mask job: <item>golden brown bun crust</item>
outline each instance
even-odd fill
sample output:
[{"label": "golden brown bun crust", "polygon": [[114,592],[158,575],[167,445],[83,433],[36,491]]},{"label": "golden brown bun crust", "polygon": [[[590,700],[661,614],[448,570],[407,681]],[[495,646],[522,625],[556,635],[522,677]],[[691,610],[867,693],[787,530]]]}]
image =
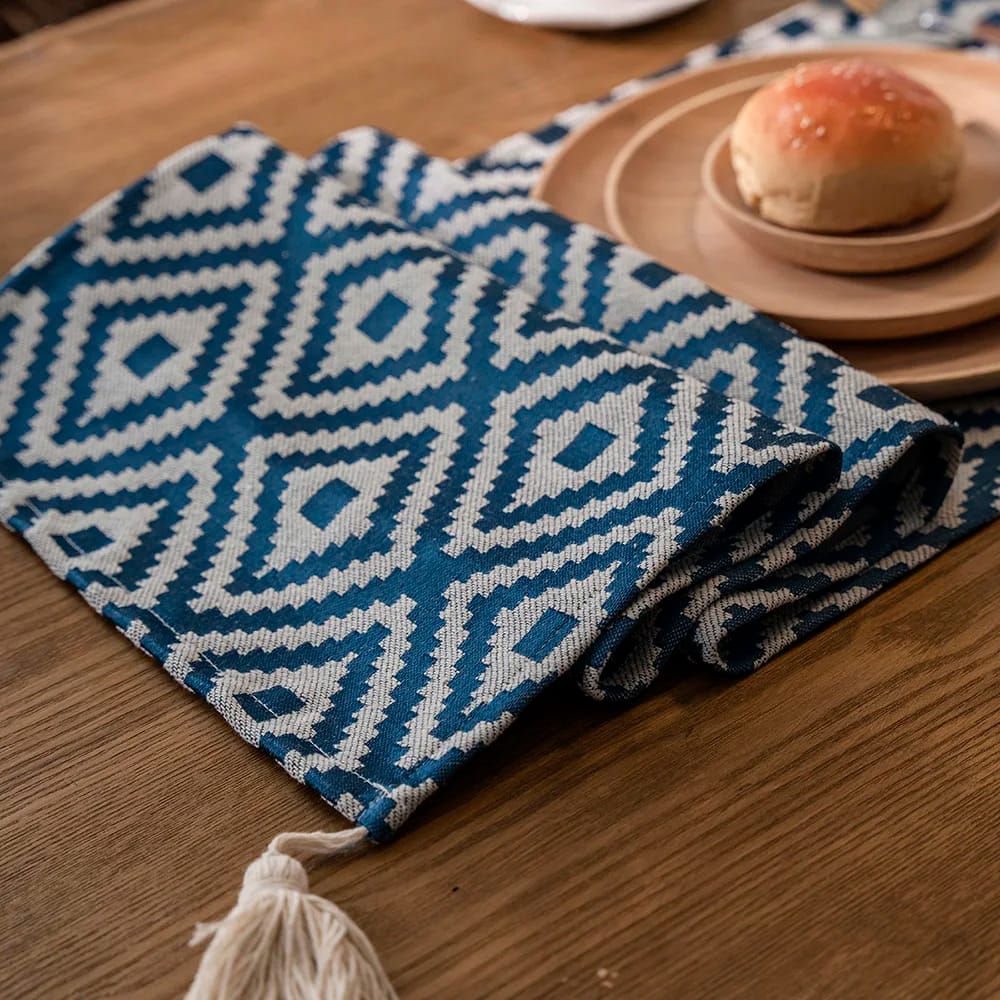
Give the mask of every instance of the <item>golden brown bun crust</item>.
[{"label": "golden brown bun crust", "polygon": [[917,81],[889,67],[859,59],[804,63],[756,92],[741,109],[731,133],[732,160],[741,196],[764,218],[788,227],[824,232],[844,232],[904,224],[931,213],[950,198],[962,159],[962,138],[950,109],[936,94]]}]

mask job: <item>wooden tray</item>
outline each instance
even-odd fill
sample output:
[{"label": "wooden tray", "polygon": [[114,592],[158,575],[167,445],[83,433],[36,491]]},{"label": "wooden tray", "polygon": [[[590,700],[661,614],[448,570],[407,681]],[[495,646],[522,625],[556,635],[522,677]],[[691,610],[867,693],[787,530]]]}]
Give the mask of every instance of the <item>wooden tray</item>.
[{"label": "wooden tray", "polygon": [[[642,93],[619,103],[575,133],[545,168],[533,193],[565,215],[609,232],[613,230],[605,211],[604,192],[613,161],[627,143],[649,122],[681,103],[704,95],[706,90],[751,77],[779,72],[807,58],[861,55],[880,60],[926,78],[936,72],[938,80],[958,72],[1000,95],[1000,65],[956,53],[907,48],[882,49],[871,46],[845,46],[824,52],[784,53],[771,56],[732,59],[669,78]],[[906,360],[917,348],[917,341],[891,344],[868,343],[862,353],[849,343],[837,343],[838,350],[874,373],[921,399],[934,399],[951,394],[1000,386],[1000,343],[994,352],[988,349],[992,335],[1000,341],[1000,322],[994,321],[949,336],[946,350],[937,336],[919,358],[915,355],[912,370],[906,369]],[[993,280],[986,287],[996,289],[1000,283]],[[833,339],[813,331],[821,339]],[[913,71],[917,61],[922,69]],[[971,254],[984,252],[978,247]]]}]

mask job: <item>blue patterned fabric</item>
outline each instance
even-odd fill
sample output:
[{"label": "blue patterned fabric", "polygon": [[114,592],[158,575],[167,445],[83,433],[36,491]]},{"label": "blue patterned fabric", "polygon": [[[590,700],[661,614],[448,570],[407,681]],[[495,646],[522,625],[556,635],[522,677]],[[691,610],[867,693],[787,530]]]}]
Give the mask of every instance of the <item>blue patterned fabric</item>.
[{"label": "blue patterned fabric", "polygon": [[242,129],[187,149],[91,212],[25,263],[1,292],[0,516],[93,605],[234,726],[375,836],[386,837],[470,750],[495,738],[541,685],[624,644],[651,604],[698,587],[738,554],[752,556],[797,530],[840,475],[840,450],[820,436],[789,427],[593,330],[543,312],[532,300],[357,199],[251,130]]},{"label": "blue patterned fabric", "polygon": [[[34,254],[0,287],[0,517],[105,616],[286,769],[378,839],[386,839],[468,754],[497,738],[542,687],[568,672],[594,698],[630,698],[675,663],[692,660],[735,673],[750,670],[999,512],[1000,416],[992,400],[969,401],[942,416],[852,368],[831,352],[527,199],[538,169],[560,140],[601,105],[598,101],[457,168],[369,128],[343,135],[307,165],[247,127],[191,146],[95,208]],[[813,37],[817,8],[798,8],[786,18],[694,58]]]},{"label": "blue patterned fabric", "polygon": [[[785,423],[823,435],[844,450],[844,466],[839,488],[810,525],[719,579],[711,608],[700,593],[691,605],[672,604],[657,623],[647,621],[642,636],[667,658],[676,650],[680,631],[697,659],[729,672],[753,669],[1000,514],[1000,394],[952,401],[935,412],[915,405],[846,364],[830,350],[796,336],[781,326],[583,225],[571,223],[528,197],[542,167],[568,135],[615,101],[631,97],[674,71],[703,65],[731,54],[806,49],[829,43],[829,37],[873,36],[875,27],[838,4],[803,3],[724,42],[695,51],[682,63],[645,79],[626,82],[604,98],[569,109],[535,131],[510,137],[480,156],[458,166],[428,157],[413,145],[366,127],[339,136],[311,160],[313,167],[536,298],[546,308],[603,331],[635,350],[665,362]],[[970,38],[976,26],[1000,11],[996,0],[946,1],[938,10],[975,57],[1000,58],[1000,48]],[[630,666],[625,670],[604,669],[599,679],[584,677],[584,687],[596,697],[631,696],[653,677]],[[939,430],[949,423],[954,436],[944,443]]]}]

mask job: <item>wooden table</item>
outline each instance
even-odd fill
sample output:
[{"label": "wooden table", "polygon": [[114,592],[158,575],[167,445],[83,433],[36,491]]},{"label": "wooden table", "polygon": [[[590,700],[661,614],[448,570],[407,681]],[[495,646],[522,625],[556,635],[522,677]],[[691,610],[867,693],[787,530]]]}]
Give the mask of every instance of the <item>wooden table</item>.
[{"label": "wooden table", "polygon": [[[396,844],[321,870],[316,884],[368,928],[404,998],[764,997],[996,997],[1000,991],[1000,698],[1000,525],[966,541],[846,619],[739,684],[697,675],[676,677],[632,709],[614,715],[561,688],[423,809]],[[775,11],[782,0],[719,0],[668,23],[619,35],[574,36],[506,26],[451,0],[144,0],[39,33],[0,50],[0,263],[4,268],[82,209],[180,145],[241,119],[251,119],[295,151],[309,152],[336,131],[361,123],[379,124],[446,156],[463,155]],[[287,779],[54,579],[19,539],[0,535],[0,709],[3,719],[0,899],[0,996],[10,997],[178,997],[193,973],[197,956],[183,945],[194,919],[217,918],[229,905],[245,864],[280,830],[340,825],[326,806]]]}]

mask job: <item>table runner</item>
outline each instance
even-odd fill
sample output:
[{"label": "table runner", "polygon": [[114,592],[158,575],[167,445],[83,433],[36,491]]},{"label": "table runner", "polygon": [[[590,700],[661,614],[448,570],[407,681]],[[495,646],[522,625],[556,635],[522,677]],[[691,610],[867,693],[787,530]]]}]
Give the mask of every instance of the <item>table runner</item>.
[{"label": "table runner", "polygon": [[[623,645],[651,609],[713,590],[720,573],[792,546],[805,526],[818,543],[840,523],[842,448],[818,434],[784,425],[760,410],[553,312],[369,205],[247,127],[188,148],[94,209],[20,268],[4,287],[0,513],[55,570],[186,686],[208,699],[235,727],[376,837],[387,837],[460,758],[497,735],[542,684],[576,664],[593,673]],[[899,461],[885,463],[885,489],[917,503],[939,503],[943,476],[957,455],[954,432],[905,399],[859,375],[904,415],[892,434]]]},{"label": "table runner", "polygon": [[[307,165],[245,126],[185,150],[39,248],[0,289],[0,515],[103,614],[229,721],[374,839],[386,839],[468,754],[497,738],[541,687],[569,670],[593,698],[632,698],[679,659],[738,673],[753,669],[996,515],[1000,506],[1000,403],[995,395],[962,401],[935,413],[849,366],[834,353],[588,229],[561,218],[526,197],[539,168],[572,128],[649,81],[632,83],[455,167],[370,128],[339,136]],[[738,50],[816,44],[816,26],[860,27],[850,14],[809,4],[692,56],[687,66]],[[233,914],[261,902],[264,886],[302,889],[300,875],[280,864],[354,845],[349,838],[276,839]],[[377,964],[356,928],[335,908],[323,911],[355,950],[373,968]],[[957,23],[974,23],[990,10],[982,3],[942,6]],[[211,959],[230,970],[237,949],[229,937]],[[221,995],[216,966],[196,995]],[[373,996],[390,989],[377,970],[368,984]]]},{"label": "table runner", "polygon": [[[956,476],[928,461],[930,491],[922,502],[904,489],[898,497],[877,496],[876,504],[897,503],[896,513],[857,535],[845,531],[815,557],[803,558],[801,546],[811,547],[808,528],[787,543],[795,565],[781,568],[779,552],[741,570],[737,586],[747,589],[752,578],[768,576],[759,587],[728,603],[723,582],[713,614],[702,618],[693,634],[699,660],[726,671],[750,670],[870,597],[923,562],[1000,514],[1000,393],[987,393],[905,413],[876,387],[867,386],[827,350],[688,279],[680,308],[672,308],[657,291],[671,281],[672,272],[586,226],[569,222],[528,197],[542,168],[567,136],[615,102],[633,96],[669,74],[732,55],[815,48],[840,37],[881,38],[879,27],[839,4],[805,2],[719,43],[694,51],[680,63],[645,78],[625,82],[604,97],[570,108],[532,132],[510,136],[479,156],[454,165],[427,156],[411,144],[366,127],[332,139],[310,162],[355,192],[536,297],[545,306],[610,334],[638,351],[660,359],[782,421],[820,433],[844,448],[842,508],[832,519],[860,509],[873,486],[872,472],[899,461],[897,434],[920,433],[922,420],[944,419],[963,437],[964,446]],[[942,0],[935,7],[942,26],[971,57],[1000,58],[1000,48],[974,36],[979,25],[1000,26],[1000,5],[993,0]],[[594,697],[629,697],[652,677],[632,672],[615,683],[582,677],[584,689]],[[648,637],[668,654],[676,640],[676,630]],[[881,419],[866,405],[879,397],[886,405]],[[933,483],[952,482],[945,496],[933,495]],[[674,613],[698,615],[701,609],[675,606]],[[623,276],[641,270],[642,280],[630,282]]]}]

